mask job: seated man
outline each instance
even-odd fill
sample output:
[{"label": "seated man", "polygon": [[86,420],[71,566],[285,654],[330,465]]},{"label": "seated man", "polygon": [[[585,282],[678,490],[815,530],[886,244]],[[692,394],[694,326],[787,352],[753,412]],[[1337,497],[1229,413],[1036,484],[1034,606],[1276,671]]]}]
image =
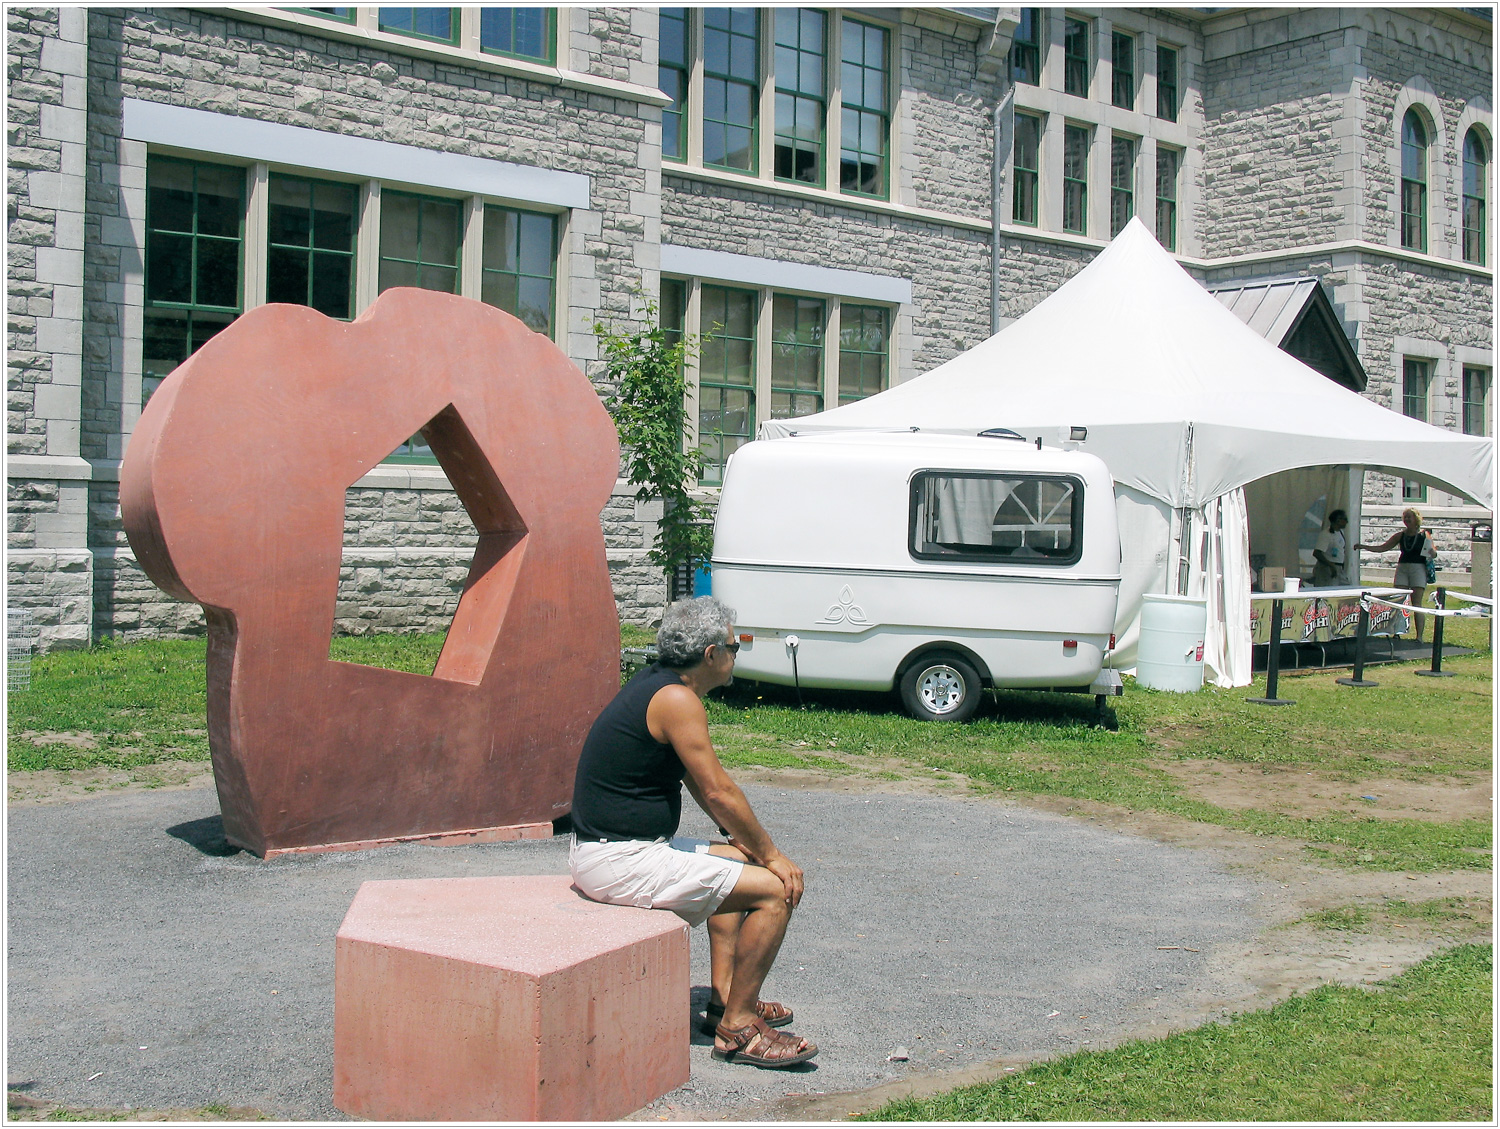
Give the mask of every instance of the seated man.
[{"label": "seated man", "polygon": [[[740,789],[728,776],[713,750],[702,700],[710,690],[731,682],[738,643],[733,641],[732,611],[711,597],[676,602],[665,610],[658,636],[659,661],[634,676],[596,720],[584,744],[575,780],[570,868],[576,887],[595,901],[674,911],[692,926],[707,922],[711,959],[711,998],[706,1012],[715,1037],[714,1058],[778,1069],[813,1059],[816,1046],[790,1032],[775,1030],[792,1021],[791,1009],[759,998],[759,990],[779,950],[791,913],[803,894],[803,871],[776,848]],[[679,825],[683,784],[733,842],[712,842],[674,837]]]}]

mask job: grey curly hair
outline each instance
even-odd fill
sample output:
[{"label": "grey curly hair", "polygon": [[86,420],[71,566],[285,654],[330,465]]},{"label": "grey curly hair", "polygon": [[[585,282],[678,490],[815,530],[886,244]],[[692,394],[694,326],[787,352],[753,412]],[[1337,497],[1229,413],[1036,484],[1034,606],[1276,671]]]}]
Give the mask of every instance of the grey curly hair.
[{"label": "grey curly hair", "polygon": [[712,596],[675,601],[665,609],[657,636],[658,658],[663,666],[676,669],[685,669],[701,663],[707,646],[725,643],[727,632],[734,619],[734,611]]}]

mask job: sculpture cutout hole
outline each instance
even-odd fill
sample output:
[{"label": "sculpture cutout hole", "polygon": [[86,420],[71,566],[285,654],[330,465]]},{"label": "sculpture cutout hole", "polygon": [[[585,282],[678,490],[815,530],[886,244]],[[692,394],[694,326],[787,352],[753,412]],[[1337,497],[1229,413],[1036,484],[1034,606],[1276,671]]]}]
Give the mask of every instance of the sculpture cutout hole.
[{"label": "sculpture cutout hole", "polygon": [[[398,451],[434,455],[455,491],[348,487],[345,493],[344,554],[341,566],[329,658],[478,685],[502,624],[524,548],[526,526],[455,408],[450,404]],[[376,645],[351,645],[348,636],[383,635]],[[398,528],[406,530],[399,545],[389,543]],[[441,642],[433,638],[433,630],[443,631]]]}]

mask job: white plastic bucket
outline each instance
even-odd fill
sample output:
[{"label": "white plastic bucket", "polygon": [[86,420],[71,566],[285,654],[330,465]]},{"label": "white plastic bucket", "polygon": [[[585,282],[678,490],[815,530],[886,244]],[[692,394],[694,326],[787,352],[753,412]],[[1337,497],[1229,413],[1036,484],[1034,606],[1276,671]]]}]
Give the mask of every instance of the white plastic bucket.
[{"label": "white plastic bucket", "polygon": [[1143,599],[1137,658],[1136,675],[1138,684],[1154,689],[1178,692],[1194,692],[1202,688],[1204,677],[1204,644],[1208,603],[1202,598],[1147,593]]}]

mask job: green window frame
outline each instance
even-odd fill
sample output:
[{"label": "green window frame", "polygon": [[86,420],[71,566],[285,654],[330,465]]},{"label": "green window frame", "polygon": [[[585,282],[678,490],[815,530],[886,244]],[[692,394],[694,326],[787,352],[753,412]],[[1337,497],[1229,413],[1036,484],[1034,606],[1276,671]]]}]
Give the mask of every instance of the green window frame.
[{"label": "green window frame", "polygon": [[699,414],[699,446],[704,456],[702,480],[706,485],[722,483],[724,466],[730,454],[752,438],[756,419],[756,330],[759,296],[757,291],[707,285],[700,287]]},{"label": "green window frame", "polygon": [[771,419],[782,419],[799,417],[820,411],[823,405],[822,384],[826,304],[822,299],[774,293],[771,300],[772,331],[771,370]]},{"label": "green window frame", "polygon": [[884,391],[887,386],[889,363],[890,311],[883,307],[843,303],[840,309],[838,402],[841,406]]},{"label": "green window frame", "polygon": [[827,16],[821,10],[803,8],[774,8],[775,102],[774,173],[776,179],[822,186],[825,178]]},{"label": "green window frame", "polygon": [[1181,151],[1158,145],[1156,164],[1156,232],[1158,240],[1162,247],[1169,251],[1177,251],[1177,182],[1181,156]]},{"label": "green window frame", "polygon": [[284,11],[314,15],[323,18],[351,24],[356,22],[357,8],[350,6],[328,7],[307,7],[296,6],[283,8]]},{"label": "green window frame", "polygon": [[422,39],[456,45],[459,34],[459,9],[446,7],[378,7],[377,18],[379,30]]},{"label": "green window frame", "polygon": [[555,215],[486,204],[484,208],[481,277],[481,301],[514,315],[535,332],[552,337],[555,329],[556,273],[558,222]]},{"label": "green window frame", "polygon": [[[457,294],[460,286],[464,203],[458,200],[385,190],[381,195],[381,218],[378,293],[394,286],[409,286]],[[437,460],[420,432],[396,448],[384,461],[400,463],[433,463]]]},{"label": "green window frame", "polygon": [[356,241],[359,191],[357,185],[272,173],[267,183],[267,301],[307,305],[330,317],[346,321],[353,317]]},{"label": "green window frame", "polygon": [[1428,142],[1427,131],[1419,114],[1414,110],[1408,110],[1403,118],[1401,136],[1400,229],[1401,247],[1423,251],[1427,250],[1427,156]]},{"label": "green window frame", "polygon": [[1135,214],[1134,189],[1137,143],[1135,139],[1115,134],[1111,140],[1111,178],[1110,223],[1111,238],[1119,234]]},{"label": "green window frame", "polygon": [[555,61],[556,25],[556,9],[549,7],[480,7],[479,13],[480,52],[552,65]]},{"label": "green window frame", "polygon": [[1035,226],[1038,222],[1039,156],[1042,121],[1038,116],[1018,113],[1015,117],[1013,149],[1013,172],[1014,176],[1012,218],[1015,223]]},{"label": "green window frame", "polygon": [[888,157],[889,115],[889,29],[846,18],[842,22],[841,69],[841,133],[840,190],[845,193],[885,199],[889,196]]},{"label": "green window frame", "polygon": [[145,284],[143,334],[142,405],[172,370],[240,315],[243,309],[243,269],[246,193],[245,168],[150,155],[147,164]]},{"label": "green window frame", "polygon": [[758,171],[758,115],[760,84],[760,15],[756,8],[704,8],[703,13],[704,64],[703,157],[704,165],[754,173]]},{"label": "green window frame", "polygon": [[1064,130],[1063,193],[1063,230],[1085,235],[1087,231],[1087,190],[1090,132],[1085,126],[1066,125]]},{"label": "green window frame", "polygon": [[673,102],[662,110],[663,159],[685,160],[687,156],[687,107],[691,61],[690,24],[687,7],[664,7],[659,9],[659,45],[658,86]]},{"label": "green window frame", "polygon": [[1009,60],[1011,82],[1035,86],[1039,84],[1041,55],[1040,46],[1040,30],[1043,24],[1040,8],[1022,8],[1012,44]]},{"label": "green window frame", "polygon": [[1158,45],[1157,51],[1157,95],[1156,116],[1164,121],[1177,122],[1179,110],[1178,85],[1178,53],[1176,49]]},{"label": "green window frame", "polygon": [[[1429,396],[1433,364],[1431,360],[1406,357],[1403,361],[1402,394],[1402,411],[1404,415],[1425,422],[1429,421]],[[1427,487],[1416,480],[1404,479],[1402,483],[1402,501],[1427,501]]]},{"label": "green window frame", "polygon": [[1114,30],[1111,37],[1112,76],[1111,81],[1112,105],[1129,110],[1134,108],[1136,91],[1135,68],[1135,40],[1133,36]]},{"label": "green window frame", "polygon": [[1488,415],[1487,407],[1491,376],[1489,368],[1464,366],[1462,370],[1462,427],[1465,434],[1479,436],[1487,435]]},{"label": "green window frame", "polygon": [[1486,146],[1477,129],[1470,129],[1465,136],[1463,148],[1463,181],[1462,220],[1463,257],[1465,261],[1481,265],[1486,262],[1486,179],[1488,159]]},{"label": "green window frame", "polygon": [[1088,98],[1090,61],[1090,42],[1092,29],[1090,21],[1068,16],[1065,21],[1064,52],[1064,93],[1080,97]]}]

